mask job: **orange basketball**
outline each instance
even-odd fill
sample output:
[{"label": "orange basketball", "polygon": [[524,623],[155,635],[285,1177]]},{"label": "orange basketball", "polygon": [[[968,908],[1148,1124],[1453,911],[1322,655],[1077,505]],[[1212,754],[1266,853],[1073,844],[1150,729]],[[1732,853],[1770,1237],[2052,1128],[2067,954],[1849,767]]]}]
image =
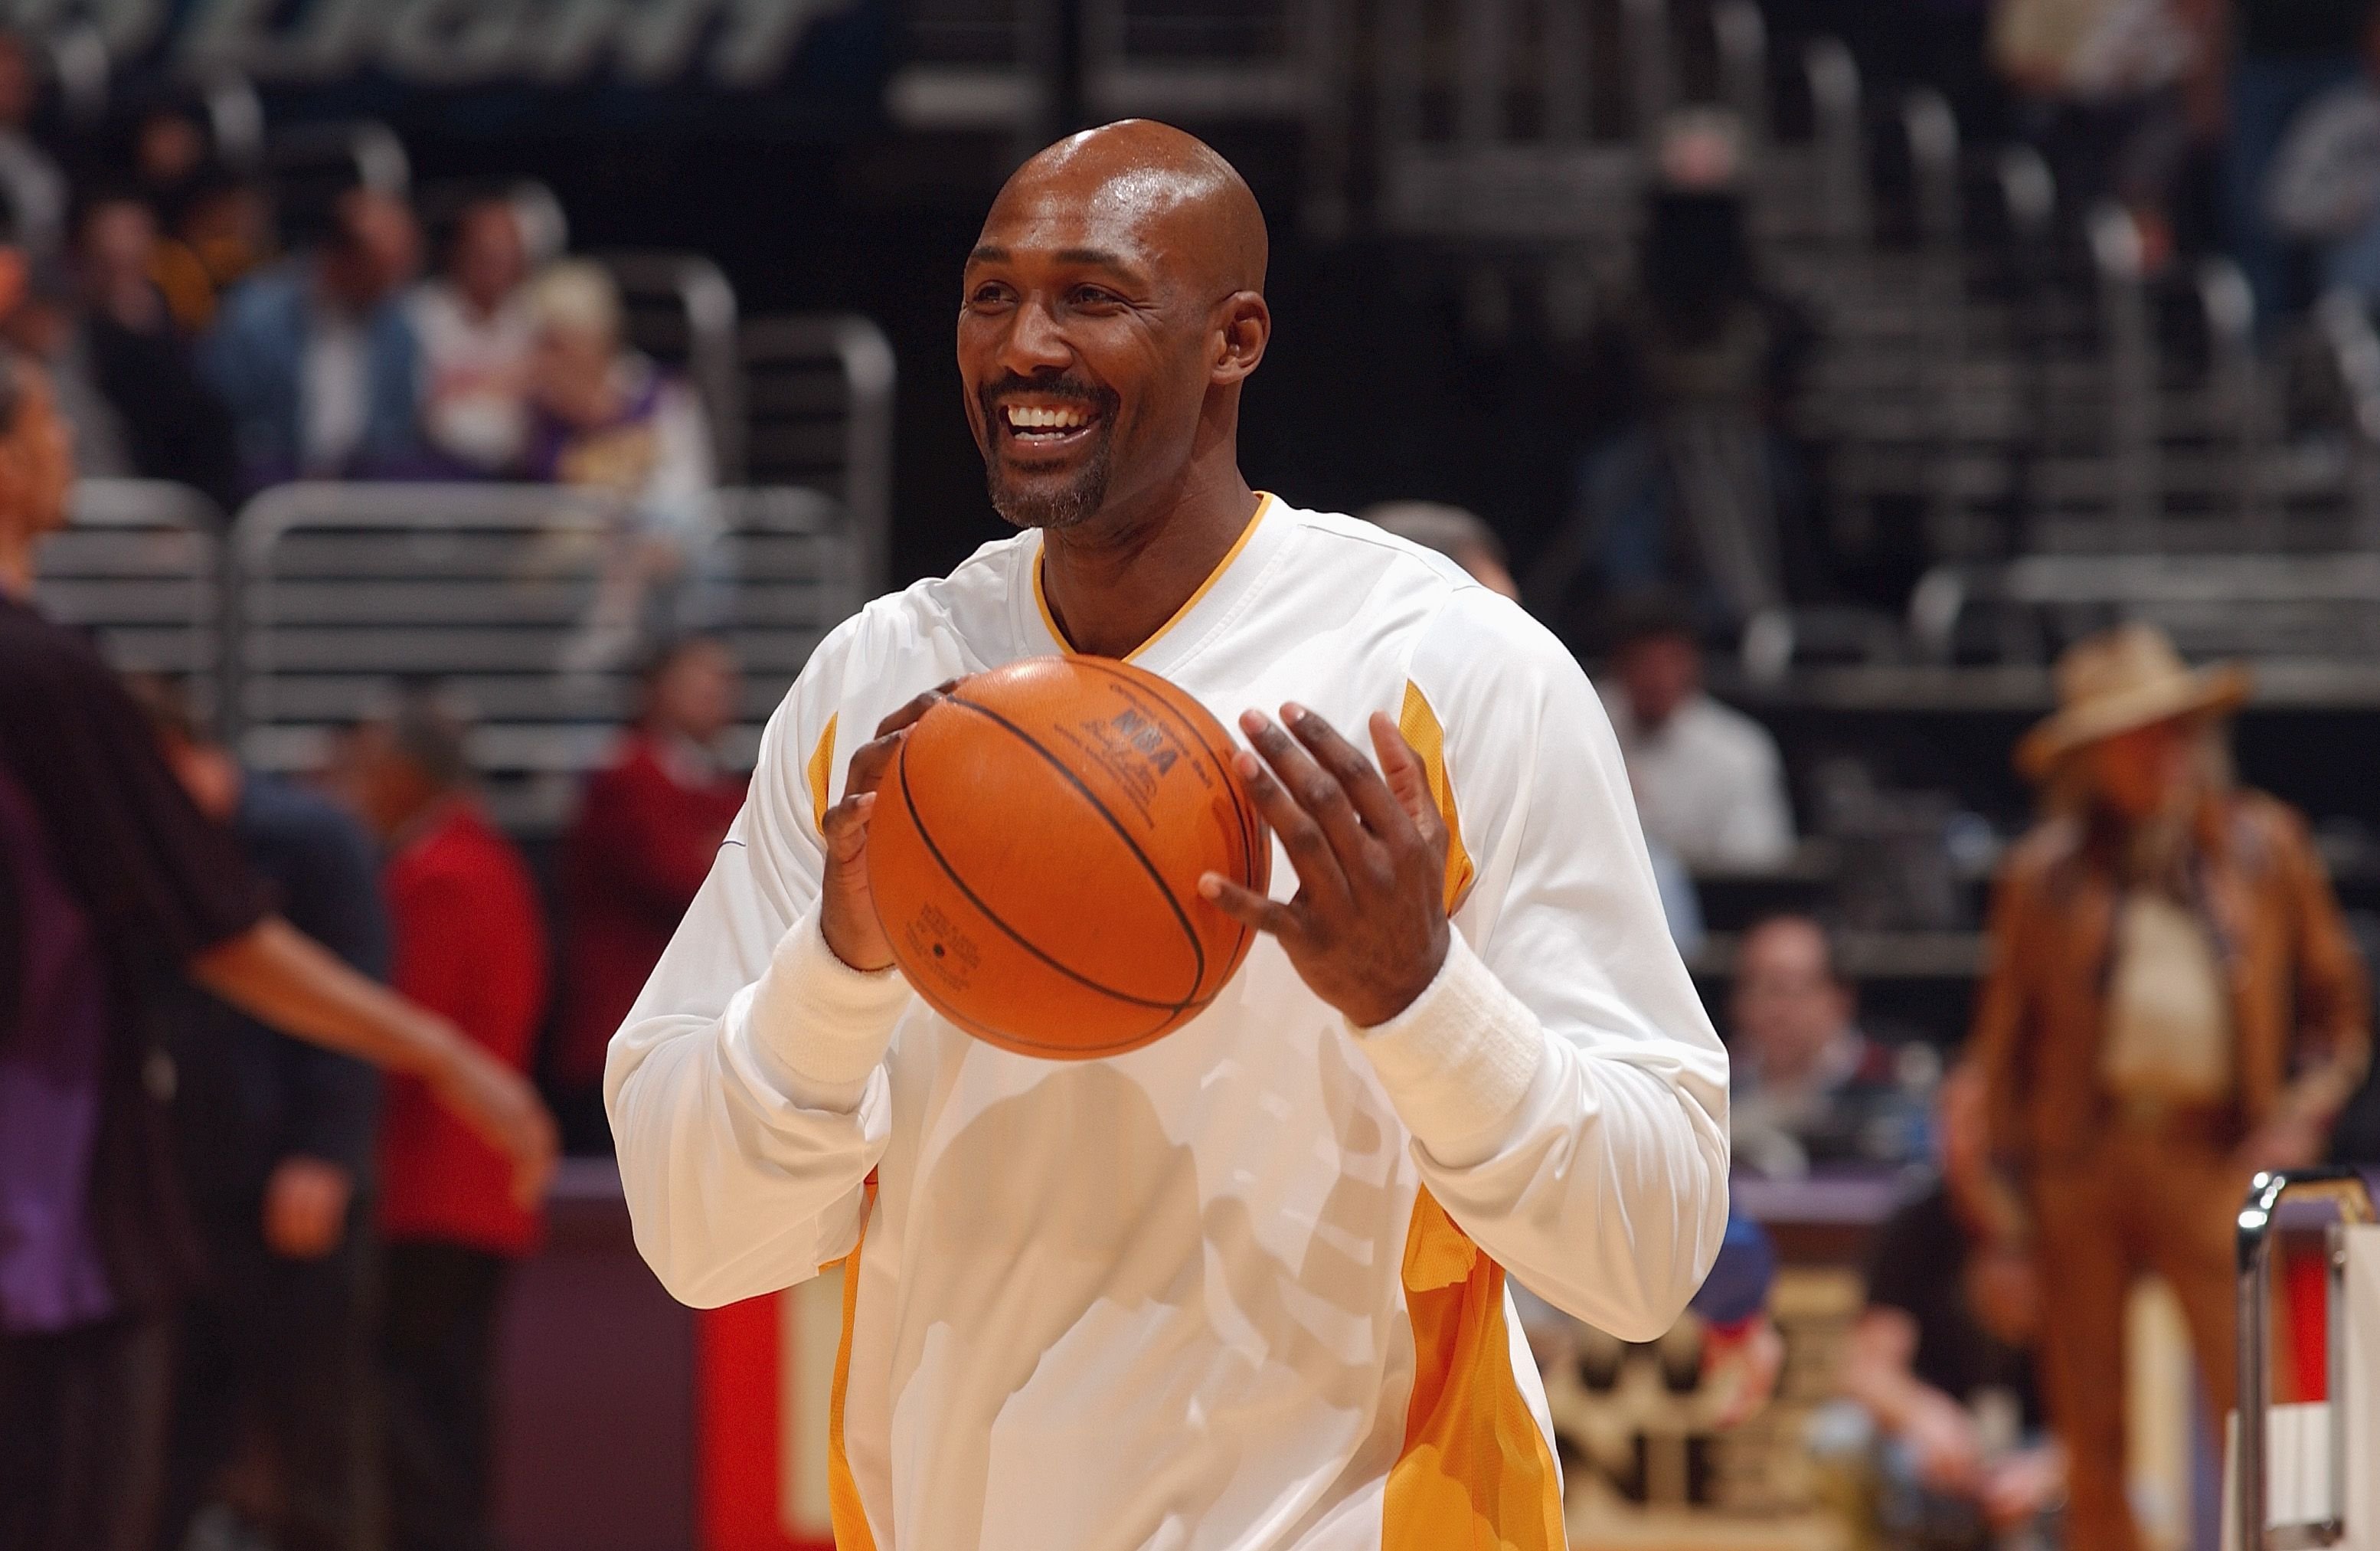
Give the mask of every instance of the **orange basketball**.
[{"label": "orange basketball", "polygon": [[1160,678],[1115,660],[1082,656],[1029,659],[967,678],[916,722],[880,788],[866,851],[874,906],[896,959],[915,990],[958,1026],[1011,1052],[1058,1059],[1116,1055],[1149,1043],[1192,1018],[1223,988],[1246,955],[1252,934],[1197,893],[1197,879],[1210,870],[1263,892],[1270,876],[1271,839],[1230,762],[1233,746],[1220,726],[1190,696]]}]

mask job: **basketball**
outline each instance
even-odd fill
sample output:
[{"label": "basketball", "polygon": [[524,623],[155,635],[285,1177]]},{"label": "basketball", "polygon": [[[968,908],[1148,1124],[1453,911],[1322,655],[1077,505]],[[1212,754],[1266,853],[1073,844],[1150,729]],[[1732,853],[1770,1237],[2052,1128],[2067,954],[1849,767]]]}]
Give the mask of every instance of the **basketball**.
[{"label": "basketball", "polygon": [[1017,1054],[1070,1060],[1116,1055],[1145,1045],[1196,1016],[1228,983],[1249,949],[1251,932],[1197,894],[1197,879],[1211,870],[1262,893],[1270,876],[1270,838],[1231,762],[1233,745],[1222,727],[1193,698],[1159,677],[1114,660],[1080,656],[1029,659],[965,679],[914,725],[880,786],[866,852],[873,903],[896,960],[912,986],[936,1009],[976,1036]]}]

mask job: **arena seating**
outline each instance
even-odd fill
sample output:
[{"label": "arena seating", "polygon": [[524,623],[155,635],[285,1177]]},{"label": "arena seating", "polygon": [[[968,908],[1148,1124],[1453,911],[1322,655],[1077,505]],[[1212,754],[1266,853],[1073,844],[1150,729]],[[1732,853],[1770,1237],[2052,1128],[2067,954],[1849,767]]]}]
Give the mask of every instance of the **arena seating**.
[{"label": "arena seating", "polygon": [[[396,679],[432,677],[463,700],[478,719],[473,752],[499,817],[530,837],[553,832],[627,709],[631,658],[615,628],[621,513],[602,497],[558,487],[505,484],[297,483],[263,492],[229,522],[196,492],[155,482],[86,480],[77,487],[72,523],[45,554],[41,600],[62,617],[92,629],[120,666],[188,678],[197,704],[252,762],[267,769],[306,769],[322,760],[326,733],[366,714]],[[883,587],[889,508],[892,351],[864,319],[790,317],[756,322],[737,339],[732,297],[705,296],[719,275],[691,261],[651,259],[643,273],[676,275],[685,304],[683,333],[648,332],[726,358],[727,401],[744,404],[746,360],[756,384],[749,433],[770,482],[719,491],[720,536],[691,569],[722,579],[721,626],[736,646],[749,681],[740,753],[748,758],[768,715],[822,635]]]}]

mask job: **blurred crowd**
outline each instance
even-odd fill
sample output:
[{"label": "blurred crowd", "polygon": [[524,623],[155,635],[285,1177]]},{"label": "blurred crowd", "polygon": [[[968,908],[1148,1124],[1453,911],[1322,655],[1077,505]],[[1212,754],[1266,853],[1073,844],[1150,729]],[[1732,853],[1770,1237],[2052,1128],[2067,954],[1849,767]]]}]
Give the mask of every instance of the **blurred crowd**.
[{"label": "blurred crowd", "polygon": [[550,204],[494,187],[443,198],[431,231],[407,200],[356,181],[314,199],[217,157],[201,105],[169,94],[132,112],[123,128],[50,149],[30,134],[36,103],[26,42],[0,32],[0,200],[11,214],[11,246],[0,263],[0,337],[46,368],[85,476],[174,480],[203,492],[227,518],[257,490],[287,480],[501,480],[571,486],[617,502],[624,539],[615,580],[634,593],[608,647],[612,666],[632,652],[640,626],[667,634],[709,623],[718,598],[703,573],[717,530],[713,443],[700,395],[631,347],[621,289],[602,264],[551,252]]},{"label": "blurred crowd", "polygon": [[[1916,0],[1905,6],[1813,3],[1771,8],[1833,15],[1886,92],[1918,82],[1943,90],[1966,177],[1996,146],[2028,146],[2048,175],[2046,224],[2010,261],[2034,276],[2071,285],[2083,309],[2094,216],[2111,208],[2128,215],[2137,269],[2150,286],[2189,286],[2198,259],[2221,254],[2239,264],[2259,345],[2285,362],[2300,353],[2299,322],[2325,297],[2380,309],[2380,10],[2368,0]],[[1648,588],[1670,591],[1706,638],[1731,641],[1766,611],[1861,603],[1897,611],[1929,556],[1925,524],[1833,509],[1828,482],[1842,428],[1816,429],[1801,410],[1822,387],[1832,340],[1805,272],[1784,279],[1755,133],[1721,109],[1681,110],[1658,128],[1631,275],[1598,299],[1564,395],[1574,444],[1567,513],[1521,578],[1532,607],[1578,648],[1599,649],[1604,609]],[[1973,214],[1954,209],[1941,218],[1979,250],[1995,239]],[[1985,553],[2022,548],[2034,537],[2017,521],[1991,537]],[[1956,287],[1925,306],[1967,308]],[[2058,347],[2029,336],[2022,350],[2041,358]]]}]

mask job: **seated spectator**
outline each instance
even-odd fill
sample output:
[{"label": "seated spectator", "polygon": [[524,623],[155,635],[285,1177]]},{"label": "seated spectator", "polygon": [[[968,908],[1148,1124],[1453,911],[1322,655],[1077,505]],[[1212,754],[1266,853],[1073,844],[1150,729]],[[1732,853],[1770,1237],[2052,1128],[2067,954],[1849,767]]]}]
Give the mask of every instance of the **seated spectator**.
[{"label": "seated spectator", "polygon": [[324,248],[250,277],[225,298],[221,314],[201,348],[201,366],[232,409],[244,482],[251,488],[295,477],[382,477],[418,470],[419,346],[403,294],[418,264],[419,233],[411,212],[400,200],[358,188],[340,197]]},{"label": "seated spectator", "polygon": [[239,496],[232,421],[225,404],[200,374],[188,339],[177,326],[152,275],[158,241],[154,214],[145,203],[128,195],[102,195],[87,203],[77,225],[75,249],[85,354],[94,385],[115,416],[130,471],[142,477],[175,481],[201,490],[228,514]]},{"label": "seated spectator", "polygon": [[1502,596],[1518,601],[1521,593],[1511,573],[1505,546],[1490,526],[1475,513],[1459,507],[1434,502],[1407,500],[1380,503],[1367,507],[1358,515],[1391,533],[1448,557],[1475,580]]},{"label": "seated spectator", "polygon": [[586,635],[571,651],[573,666],[599,666],[633,653],[638,642],[707,629],[723,603],[714,468],[707,420],[697,394],[625,345],[624,308],[615,283],[602,266],[585,261],[563,261],[548,267],[529,285],[527,304],[536,341],[532,363],[532,407],[526,469],[531,478],[615,495],[626,504],[625,541],[608,570]]},{"label": "seated spectator", "polygon": [[126,428],[98,385],[88,338],[71,279],[55,259],[35,258],[27,263],[17,250],[7,252],[8,296],[0,321],[0,336],[12,348],[44,369],[49,376],[56,409],[73,434],[79,475],[103,478],[126,477],[133,473]]},{"label": "seated spectator", "polygon": [[1778,866],[1791,855],[1795,836],[1775,739],[1754,720],[1713,700],[1702,689],[1702,651],[1683,611],[1665,599],[1645,598],[1616,611],[1611,662],[1614,680],[1598,686],[1621,750],[1645,833],[1697,870],[1751,870]]},{"label": "seated spectator", "polygon": [[1887,1545],[1953,1551],[2005,1551],[2058,1544],[2053,1515],[2064,1494],[2064,1451],[2046,1436],[2030,1349],[2042,1318],[2042,1293],[2031,1258],[2000,1230],[1986,1154],[1983,1083],[1973,1069],[1961,1068],[1945,1080],[1940,1093],[1941,1175],[1884,1224],[1870,1252],[1866,1309],[1852,1331],[1842,1374],[1842,1388],[1859,1413],[1824,1415],[1817,1428],[1822,1455],[1851,1456],[1860,1509]]},{"label": "seated spectator", "polygon": [[[208,1263],[209,1278],[183,1308],[162,1545],[179,1548],[202,1510],[228,1513],[286,1551],[338,1551],[367,1537],[376,1499],[368,1471],[372,1249],[367,1215],[381,1084],[370,1065],[291,1038],[193,989],[171,1013],[178,1159]],[[388,946],[370,838],[348,814],[304,788],[249,772],[200,730],[177,686],[146,680],[133,686],[157,727],[164,753],[200,812],[228,827],[258,875],[276,890],[287,919],[364,974],[384,976]]]},{"label": "seated spectator", "polygon": [[492,197],[469,203],[457,219],[444,275],[422,285],[412,299],[415,325],[422,348],[422,432],[432,452],[471,473],[493,478],[516,470],[526,452],[530,355],[535,342],[521,287],[528,267],[520,221],[509,200]]},{"label": "seated spectator", "polygon": [[1865,1037],[1855,1023],[1855,995],[1837,970],[1826,930],[1808,917],[1785,915],[1763,921],[1743,935],[1737,955],[1730,1002],[1734,1156],[1738,1165],[1771,1177],[1796,1178],[1814,1165],[1899,1165],[1923,1155],[1923,1115],[1896,1078],[1891,1052]]},{"label": "seated spectator", "polygon": [[565,1144],[575,1151],[609,1149],[601,1090],[606,1050],[701,885],[743,801],[747,776],[722,764],[719,743],[737,718],[740,688],[734,653],[718,638],[695,635],[666,645],[651,655],[643,673],[638,716],[608,765],[590,778],[577,819],[563,844],[561,869],[566,921],[565,993],[552,1074],[565,1115]]},{"label": "seated spectator", "polygon": [[224,296],[270,260],[276,248],[270,204],[263,189],[252,181],[218,170],[200,173],[184,188],[171,191],[170,202],[159,207],[166,227],[152,263],[152,275],[165,297],[176,325],[188,336],[200,336],[213,326]]},{"label": "seated spectator", "polygon": [[40,103],[40,68],[26,35],[12,30],[0,30],[0,206],[5,206],[7,241],[38,258],[55,260],[61,251],[67,213],[68,187],[58,163],[34,141],[30,128]]},{"label": "seated spectator", "polygon": [[2216,126],[2221,108],[2219,68],[2228,47],[2216,24],[2226,7],[2192,0],[1994,0],[1990,33],[1993,58],[2013,94],[2018,128],[2040,151],[2054,177],[2061,210],[2079,217],[2111,199],[2126,208],[2139,226],[2149,267],[2161,266],[2175,251],[2172,206],[2195,138]]},{"label": "seated spectator", "polygon": [[[385,1321],[382,1376],[390,1537],[393,1551],[442,1551],[489,1545],[490,1386],[496,1314],[509,1264],[537,1247],[541,1221],[507,1191],[503,1157],[437,1106],[428,1088],[407,1078],[388,1081],[379,1156]],[[545,995],[546,942],[533,885],[521,854],[492,824],[471,791],[464,723],[430,693],[407,694],[390,717],[360,727],[351,747],[350,787],[361,816],[388,852],[382,884],[393,934],[393,984],[400,993],[451,1019],[471,1039],[513,1069],[527,1069]]]}]

